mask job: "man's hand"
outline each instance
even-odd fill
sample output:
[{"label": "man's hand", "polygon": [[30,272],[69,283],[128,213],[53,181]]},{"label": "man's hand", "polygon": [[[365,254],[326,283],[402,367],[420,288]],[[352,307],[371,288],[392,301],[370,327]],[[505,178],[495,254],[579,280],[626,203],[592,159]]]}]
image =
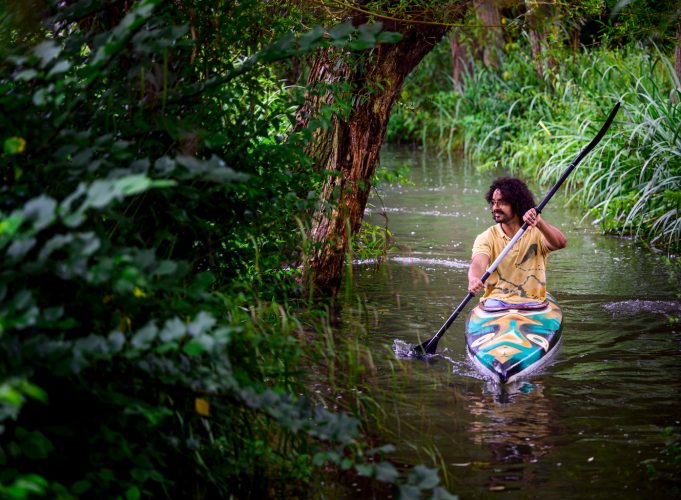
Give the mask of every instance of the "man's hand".
[{"label": "man's hand", "polygon": [[567,239],[559,229],[545,221],[542,218],[535,208],[530,208],[523,216],[523,220],[532,228],[537,228],[542,234],[547,248],[552,251],[566,247],[567,243]]},{"label": "man's hand", "polygon": [[535,208],[531,208],[524,214],[523,219],[530,227],[534,227],[541,226],[543,223],[541,216],[536,210]]},{"label": "man's hand", "polygon": [[468,289],[469,293],[476,294],[486,286],[484,284],[479,278],[469,277]]}]

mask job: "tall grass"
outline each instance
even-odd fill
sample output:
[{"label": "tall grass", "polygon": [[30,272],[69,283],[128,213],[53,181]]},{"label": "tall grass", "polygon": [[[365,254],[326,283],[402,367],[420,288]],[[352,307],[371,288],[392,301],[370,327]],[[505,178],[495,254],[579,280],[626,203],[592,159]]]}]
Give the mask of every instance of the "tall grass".
[{"label": "tall grass", "polygon": [[[567,184],[572,200],[585,206],[606,232],[631,235],[674,252],[681,250],[681,86],[668,58],[656,48],[633,46],[612,50],[602,48],[582,51],[574,57],[565,57],[559,72],[548,81],[541,80],[535,72],[527,47],[513,43],[499,71],[480,66],[467,76],[464,94],[447,91],[434,94],[429,104],[434,109],[433,118],[423,124],[433,142],[448,148],[460,147],[469,155],[478,160],[482,168],[502,166],[546,184],[553,183],[580,151],[594,136],[616,101],[622,101],[622,110],[606,136],[569,179]],[[455,134],[442,141],[442,132],[434,135],[433,130],[456,130]]]}]

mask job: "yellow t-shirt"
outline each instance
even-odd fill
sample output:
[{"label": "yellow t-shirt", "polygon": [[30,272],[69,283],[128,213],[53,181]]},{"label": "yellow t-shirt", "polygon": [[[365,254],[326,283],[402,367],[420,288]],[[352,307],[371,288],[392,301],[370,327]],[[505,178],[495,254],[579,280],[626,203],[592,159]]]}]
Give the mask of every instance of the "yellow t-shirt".
[{"label": "yellow t-shirt", "polygon": [[[489,277],[485,283],[486,287],[485,292],[481,299],[493,298],[511,303],[521,303],[531,301],[543,302],[546,298],[546,257],[550,252],[540,231],[535,228],[528,228],[505,257],[494,272]],[[488,255],[490,265],[507,245],[511,238],[507,237],[503,231],[500,224],[496,224],[477,236],[473,246],[472,255],[483,254]]]}]

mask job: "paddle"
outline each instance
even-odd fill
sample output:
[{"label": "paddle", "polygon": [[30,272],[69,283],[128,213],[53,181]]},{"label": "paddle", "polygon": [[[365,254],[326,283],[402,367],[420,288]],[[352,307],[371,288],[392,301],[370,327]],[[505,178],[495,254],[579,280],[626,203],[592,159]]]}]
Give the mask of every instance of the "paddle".
[{"label": "paddle", "polygon": [[[615,117],[622,103],[618,102],[610,113],[607,119],[596,136],[579,154],[566,170],[558,181],[540,203],[536,208],[537,214],[541,212],[563,183],[584,157],[598,144],[609,128]],[[468,294],[433,337],[429,340],[417,346],[412,350],[412,354],[418,356],[425,354],[433,354],[436,352],[438,341],[468,303],[475,295],[469,292]],[[506,246],[500,254],[482,276],[480,280],[484,283],[495,270],[506,255],[522,235],[528,227],[528,223],[523,223],[520,229]]]}]

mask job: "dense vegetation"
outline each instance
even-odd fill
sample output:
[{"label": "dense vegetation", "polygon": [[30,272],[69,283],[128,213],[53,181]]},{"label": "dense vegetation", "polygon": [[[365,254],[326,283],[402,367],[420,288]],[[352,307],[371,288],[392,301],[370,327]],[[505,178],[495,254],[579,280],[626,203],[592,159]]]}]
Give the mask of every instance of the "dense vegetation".
[{"label": "dense vegetation", "polygon": [[[622,100],[623,108],[608,135],[569,180],[572,198],[586,207],[605,231],[631,235],[677,253],[681,246],[681,85],[674,67],[674,40],[661,36],[651,41],[651,34],[661,35],[659,29],[673,27],[675,18],[642,8],[623,17],[623,21],[603,26],[587,37],[598,42],[595,46],[575,48],[560,39],[544,57],[561,61],[560,65],[547,65],[547,74],[539,75],[526,33],[508,30],[497,68],[476,59],[471,61],[461,89],[454,89],[449,74],[451,66],[449,42],[443,42],[411,77],[405,86],[402,103],[393,116],[388,138],[393,141],[426,141],[447,149],[463,149],[483,166],[501,165],[519,173],[552,184],[593,136],[615,103]],[[468,33],[470,40],[476,40],[474,34]]]},{"label": "dense vegetation", "polygon": [[[390,447],[372,448],[358,419],[361,403],[342,403],[342,382],[333,378],[333,366],[354,363],[347,383],[360,384],[361,362],[345,354],[336,362],[324,306],[305,308],[298,263],[305,258],[303,231],[320,179],[301,152],[315,124],[288,137],[300,99],[299,91],[287,89],[283,79],[303,55],[324,44],[351,47],[359,37],[363,49],[377,42],[375,31],[343,25],[327,31],[318,28],[281,37],[299,23],[294,11],[254,1],[235,3],[193,2],[191,9],[175,3],[145,0],[135,3],[82,1],[3,6],[0,93],[2,144],[2,203],[0,207],[0,497],[22,498],[37,493],[53,497],[152,497],[196,498],[306,495],[339,472],[399,485],[402,495],[414,496],[426,488],[444,499],[436,471],[419,465],[403,474],[381,458]],[[306,395],[311,377],[329,386],[323,397],[313,401]]]},{"label": "dense vegetation", "polygon": [[[2,193],[0,217],[0,497],[217,497],[310,496],[322,486],[331,494],[349,478],[413,499],[426,489],[436,498],[448,498],[436,471],[421,465],[401,470],[386,460],[392,447],[373,442],[371,398],[344,397],[370,370],[357,338],[335,339],[329,306],[306,297],[301,266],[311,254],[306,235],[324,177],[304,153],[319,130],[364,98],[342,82],[332,89],[340,97],[303,128],[294,126],[304,95],[305,65],[316,49],[332,46],[352,54],[400,39],[373,24],[315,26],[317,11],[306,11],[295,2],[184,2],[96,0],[51,1],[7,2],[0,7],[0,123]],[[521,33],[510,31],[500,67],[469,71],[463,92],[452,92],[437,63],[426,64],[404,93],[405,106],[392,123],[392,138],[436,137],[450,147],[461,144],[484,162],[500,161],[547,178],[575,153],[616,99],[626,100],[627,116],[575,179],[576,196],[600,212],[606,229],[631,231],[671,246],[679,244],[679,138],[678,82],[665,61],[666,46],[657,51],[630,46],[581,51],[557,72],[538,77]],[[367,9],[395,8],[393,16],[435,15],[445,3],[458,12],[467,2],[428,2],[423,12],[414,2],[362,2]],[[353,241],[368,252],[383,254],[389,243],[385,229],[372,227]],[[317,396],[310,391],[311,381],[326,388]],[[447,59],[444,45],[430,61]]]}]

